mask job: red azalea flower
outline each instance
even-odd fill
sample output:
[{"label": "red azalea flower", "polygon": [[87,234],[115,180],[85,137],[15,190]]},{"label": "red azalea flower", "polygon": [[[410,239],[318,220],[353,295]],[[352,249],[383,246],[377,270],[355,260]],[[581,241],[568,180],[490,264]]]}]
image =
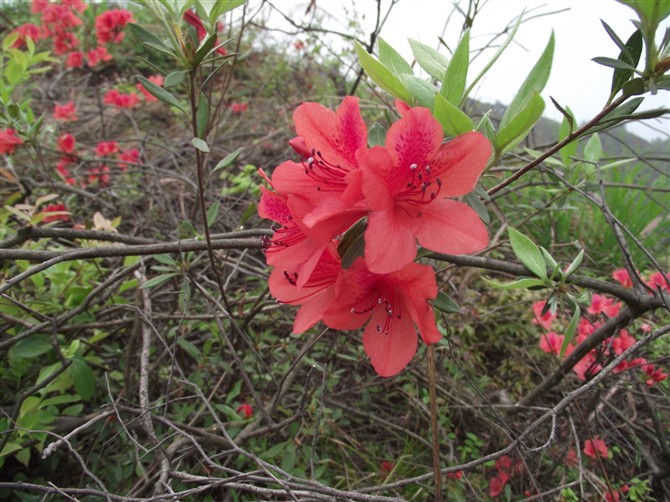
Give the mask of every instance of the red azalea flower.
[{"label": "red azalea flower", "polygon": [[499,472],[497,476],[492,477],[489,481],[489,496],[493,498],[497,498],[502,492],[509,478],[504,472]]},{"label": "red azalea flower", "polygon": [[628,272],[626,269],[617,269],[612,273],[612,277],[624,287],[632,287],[632,281]]},{"label": "red azalea flower", "polygon": [[108,186],[111,180],[109,173],[109,167],[103,164],[100,168],[96,167],[88,169],[89,174],[88,179],[88,185],[98,183],[100,187],[104,187]]},{"label": "red azalea flower", "polygon": [[302,264],[298,262],[294,267],[287,268],[281,267],[275,267],[270,276],[268,283],[271,294],[281,303],[300,306],[295,318],[293,328],[293,333],[301,333],[308,329],[322,319],[324,313],[331,305],[335,297],[335,287],[337,278],[341,270],[341,263],[335,245],[331,244],[324,250],[303,286],[299,287],[297,282]]},{"label": "red azalea flower", "polygon": [[119,152],[118,142],[114,141],[108,141],[104,142],[99,142],[96,147],[95,152],[96,156],[101,157],[106,157]]},{"label": "red azalea flower", "polygon": [[258,207],[258,213],[260,217],[270,219],[280,225],[269,242],[265,253],[267,264],[281,270],[281,273],[289,271],[298,288],[302,288],[309,278],[320,259],[324,251],[330,244],[330,240],[317,240],[305,234],[307,230],[292,213],[288,203],[288,197],[265,189],[261,186],[261,200]]},{"label": "red azalea flower", "polygon": [[646,382],[647,386],[651,386],[664,380],[668,378],[668,373],[663,372],[662,368],[657,368],[652,364],[648,364],[643,367],[645,372],[649,378]]},{"label": "red azalea flower", "polygon": [[70,154],[74,152],[75,146],[75,139],[73,135],[69,133],[63,133],[57,140],[57,146],[59,151],[66,154]]},{"label": "red azalea flower", "polygon": [[616,355],[619,355],[629,348],[634,345],[636,340],[624,329],[621,329],[618,336],[612,340],[612,349]]},{"label": "red azalea flower", "polygon": [[92,68],[98,65],[100,62],[109,61],[113,59],[111,54],[108,53],[106,47],[102,46],[87,52],[86,55],[87,64]]},{"label": "red azalea flower", "polygon": [[241,113],[247,110],[248,108],[248,103],[242,103],[234,102],[229,105],[229,106],[232,112],[235,113]]},{"label": "red azalea flower", "polygon": [[249,418],[253,416],[253,408],[250,404],[246,403],[243,403],[238,407],[236,411],[239,415],[243,416],[248,419]]},{"label": "red azalea flower", "polygon": [[443,145],[443,128],[428,109],[417,107],[411,109],[399,120],[392,125],[387,134],[385,147],[376,146],[359,154],[358,158],[362,173],[362,190],[370,211],[365,237],[365,256],[370,270],[379,273],[391,272],[413,261],[417,251],[415,239],[424,247],[439,253],[460,254],[476,252],[488,245],[487,229],[474,210],[465,204],[444,198],[464,195],[472,191],[491,154],[491,145],[484,135],[477,132],[464,134]]},{"label": "red azalea flower", "polygon": [[139,104],[140,100],[137,94],[133,93],[124,94],[120,93],[116,89],[112,89],[107,91],[103,98],[103,103],[114,106],[118,108],[123,108],[130,109]]},{"label": "red azalea flower", "polygon": [[616,490],[608,490],[606,494],[605,495],[605,502],[620,502],[620,495],[618,491]]},{"label": "red azalea flower", "polygon": [[670,279],[664,277],[661,272],[656,272],[651,274],[648,280],[646,284],[656,292],[658,287],[667,291],[670,291]]},{"label": "red azalea flower", "polygon": [[83,2],[81,1],[83,0],[61,0],[61,4],[66,6],[72,10],[82,13],[88,8],[88,5]]},{"label": "red azalea flower", "polygon": [[299,41],[294,42],[293,46],[295,50],[300,51],[305,48],[305,45],[303,41],[297,40]]},{"label": "red azalea flower", "polygon": [[[130,163],[135,164],[139,164],[139,153],[138,149],[128,149],[130,150],[122,151],[119,155],[119,160]],[[119,168],[123,171],[127,171],[128,165],[123,163],[119,164]]]},{"label": "red azalea flower", "polygon": [[376,372],[385,377],[395,375],[407,366],[417,350],[417,329],[424,343],[433,344],[441,339],[429,301],[438,296],[435,275],[433,267],[410,263],[400,270],[387,274],[377,274],[370,272],[363,257],[358,257],[350,268],[341,270],[336,283],[336,296],[330,308],[325,312],[323,319],[327,326],[337,329],[356,329],[367,323],[363,337],[364,348]]},{"label": "red azalea flower", "polygon": [[54,53],[57,55],[63,55],[68,53],[72,51],[79,46],[79,40],[73,33],[67,32],[60,32],[54,34],[53,40],[54,44]]},{"label": "red azalea flower", "polygon": [[597,455],[604,458],[608,458],[608,449],[604,441],[596,437],[592,439],[587,439],[584,443],[583,453],[588,456],[595,459]]},{"label": "red azalea flower", "polygon": [[388,475],[392,472],[395,467],[395,464],[391,461],[387,460],[383,460],[381,463],[381,470],[384,475]]},{"label": "red azalea flower", "polygon": [[602,365],[597,363],[597,358],[594,351],[591,351],[585,356],[573,367],[573,371],[577,376],[581,380],[586,380],[587,377],[590,377],[596,374],[602,369]]},{"label": "red azalea flower", "polygon": [[574,449],[570,449],[567,454],[564,461],[566,466],[570,467],[578,465],[579,461],[575,450]]},{"label": "red azalea flower", "polygon": [[614,317],[619,312],[620,308],[620,303],[614,301],[614,299],[603,296],[605,295],[593,294],[591,304],[587,309],[587,313],[595,315],[596,314],[603,313],[609,317]]},{"label": "red azalea flower", "polygon": [[[141,83],[137,83],[136,88],[142,93],[144,97],[147,102],[158,102],[159,100],[149,92],[147,90]],[[148,80],[157,85],[162,86],[164,82],[164,78],[160,75],[148,76]]]},{"label": "red azalea flower", "polygon": [[361,116],[357,98],[347,96],[335,112],[317,103],[304,103],[297,108],[293,116],[298,137],[290,143],[295,149],[297,145],[305,162],[299,163],[288,161],[277,167],[272,176],[272,184],[278,192],[289,196],[292,200],[294,215],[299,218],[302,224],[328,242],[335,236],[344,231],[368,212],[360,188],[361,173],[358,167],[357,152],[367,147],[367,127]]},{"label": "red azalea flower", "polygon": [[446,477],[449,479],[459,480],[462,479],[463,473],[463,471],[454,471],[456,472],[451,472],[446,474]]},{"label": "red azalea flower", "polygon": [[99,45],[110,43],[119,43],[124,39],[125,33],[122,31],[126,24],[133,21],[132,13],[123,9],[111,9],[97,16],[95,22],[95,27]]},{"label": "red azalea flower", "polygon": [[14,30],[19,36],[12,46],[12,48],[22,48],[25,44],[26,39],[29,38],[34,42],[44,37],[40,28],[34,24],[30,23],[26,23],[21,25]]},{"label": "red azalea flower", "polygon": [[549,309],[543,314],[542,313],[546,305],[546,300],[541,301],[535,302],[532,306],[534,317],[532,323],[542,326],[544,329],[549,330],[553,321],[558,315]]},{"label": "red azalea flower", "polygon": [[61,204],[54,204],[46,206],[39,214],[44,214],[48,215],[41,219],[42,223],[46,223],[59,220],[62,221],[69,221],[69,212],[64,204],[60,203]]},{"label": "red azalea flower", "polygon": [[80,68],[83,64],[83,53],[79,51],[74,51],[69,53],[65,62],[66,66],[74,68]]},{"label": "red azalea flower", "polygon": [[23,143],[23,140],[16,136],[16,131],[10,128],[0,129],[0,154],[5,155],[9,155],[14,153],[16,146],[17,146]]},{"label": "red azalea flower", "polygon": [[55,104],[53,116],[55,120],[70,121],[74,121],[78,120],[76,108],[73,101],[69,101],[69,102],[63,105]]},{"label": "red azalea flower", "polygon": [[554,332],[549,332],[542,335],[540,341],[539,346],[544,352],[551,353],[558,355],[562,346],[564,339],[564,335],[559,335]]}]

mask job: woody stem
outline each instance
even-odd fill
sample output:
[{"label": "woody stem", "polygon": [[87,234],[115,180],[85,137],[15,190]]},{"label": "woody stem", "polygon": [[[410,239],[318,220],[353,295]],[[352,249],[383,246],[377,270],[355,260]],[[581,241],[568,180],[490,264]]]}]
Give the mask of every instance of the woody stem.
[{"label": "woody stem", "polygon": [[440,458],[437,411],[436,392],[436,376],[435,353],[435,345],[431,343],[428,347],[428,369],[429,391],[432,437],[433,451],[433,461],[435,484],[435,502],[443,502],[442,489],[442,475],[440,465]]}]

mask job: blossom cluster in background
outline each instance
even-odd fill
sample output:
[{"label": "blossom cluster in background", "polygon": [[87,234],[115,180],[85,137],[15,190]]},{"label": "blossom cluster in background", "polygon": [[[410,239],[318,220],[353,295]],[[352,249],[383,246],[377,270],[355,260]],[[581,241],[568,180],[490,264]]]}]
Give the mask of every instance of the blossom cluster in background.
[{"label": "blossom cluster in background", "polygon": [[488,244],[487,230],[475,211],[465,204],[451,199],[471,192],[491,155],[491,146],[483,135],[472,131],[443,144],[443,129],[427,108],[400,106],[402,117],[389,128],[384,146],[368,146],[368,128],[361,116],[357,98],[347,96],[335,112],[317,103],[304,103],[293,113],[297,136],[289,143],[300,157],[300,162],[287,161],[278,166],[267,180],[274,191],[263,189],[258,214],[279,224],[266,249],[267,264],[274,267],[269,280],[270,292],[282,303],[300,306],[294,322],[294,333],[303,332],[319,321],[334,329],[355,329],[365,325],[363,345],[378,375],[392,376],[409,364],[417,349],[417,331],[426,345],[440,340],[431,304],[438,292],[433,267],[415,263],[417,244],[439,253],[461,254],[479,251]]},{"label": "blossom cluster in background", "polygon": [[[596,375],[613,358],[620,355],[635,344],[636,340],[627,329],[622,328],[613,336],[608,338],[586,354],[572,369],[580,380],[587,380]],[[621,303],[613,298],[599,294],[593,294],[585,315],[581,317],[577,326],[575,339],[567,344],[564,357],[568,356],[583,342],[609,319],[616,316],[621,308]],[[547,309],[545,300],[533,304],[532,308],[534,316],[533,323],[542,327],[546,331],[541,335],[539,346],[545,352],[559,355],[565,340],[565,336],[555,331],[555,324],[562,321],[557,314]],[[622,361],[613,371],[617,373],[638,368],[642,370],[647,385],[651,386],[668,378],[663,369],[641,357]],[[658,272],[650,274],[645,282],[653,291],[658,287],[670,292],[670,281],[664,280],[663,275]],[[632,287],[632,282],[626,270],[621,268],[612,274],[613,278],[625,287]],[[645,322],[639,329],[643,332],[650,332],[651,326]]]}]

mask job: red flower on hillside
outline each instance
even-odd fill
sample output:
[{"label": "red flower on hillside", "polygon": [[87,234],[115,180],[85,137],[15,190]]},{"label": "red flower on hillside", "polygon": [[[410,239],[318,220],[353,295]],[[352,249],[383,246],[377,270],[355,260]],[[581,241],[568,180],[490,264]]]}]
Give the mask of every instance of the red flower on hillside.
[{"label": "red flower on hillside", "polygon": [[367,323],[363,336],[363,345],[376,372],[381,376],[393,376],[405,368],[415,354],[417,347],[417,330],[425,344],[434,344],[442,338],[437,328],[432,308],[429,302],[437,296],[435,273],[432,267],[411,263],[399,270],[388,274],[376,274],[369,270],[364,259],[359,256],[350,268],[340,270],[335,287],[336,295],[329,309],[324,313],[323,320],[329,326],[336,329],[356,329]]},{"label": "red flower on hillside", "polygon": [[14,32],[18,34],[18,38],[17,39],[12,46],[12,48],[22,48],[26,43],[26,39],[29,38],[34,42],[44,37],[42,31],[39,27],[34,24],[30,23],[26,23],[17,27]]},{"label": "red flower on hillside", "polygon": [[[119,154],[119,160],[129,163],[135,164],[139,164],[139,151],[134,148],[124,151]],[[126,171],[128,169],[128,165],[124,163],[120,163],[119,167],[122,171]]]},{"label": "red flower on hillside", "polygon": [[46,206],[39,214],[47,214],[41,221],[43,223],[47,223],[60,220],[65,222],[69,220],[69,212],[64,204],[60,203],[61,204],[54,204]]},{"label": "red flower on hillside", "polygon": [[88,170],[89,175],[87,180],[89,185],[97,183],[100,187],[104,187],[108,186],[111,180],[109,174],[109,167],[105,165],[100,166],[102,167],[95,167]]},{"label": "red flower on hillside", "polygon": [[253,408],[250,404],[246,403],[242,403],[237,409],[236,412],[240,415],[247,419],[252,417],[253,415]]},{"label": "red flower on hillside", "polygon": [[556,312],[552,312],[550,308],[547,308],[546,312],[542,313],[545,309],[546,305],[545,299],[540,301],[536,302],[532,305],[532,309],[534,314],[534,318],[532,323],[542,326],[543,328],[547,330],[551,329],[552,322],[557,316]]},{"label": "red flower on hillside", "polygon": [[96,156],[101,157],[108,157],[119,152],[118,142],[114,141],[106,141],[102,142],[99,142],[95,148],[95,152]]},{"label": "red flower on hillside", "polygon": [[5,155],[9,155],[14,153],[16,147],[24,142],[16,135],[15,129],[7,128],[5,129],[0,129],[0,154]]},{"label": "red flower on hillside", "polygon": [[70,172],[67,166],[74,163],[74,160],[68,155],[61,157],[56,167],[57,172],[59,175],[68,185],[73,186],[77,185],[76,179],[72,177]]},{"label": "red flower on hillside", "polygon": [[53,116],[55,120],[70,121],[74,121],[78,120],[76,108],[73,101],[69,101],[69,102],[63,105],[55,104],[54,109]]},{"label": "red flower on hillside", "polygon": [[297,108],[293,116],[298,137],[289,142],[303,158],[301,163],[286,161],[276,168],[272,176],[273,187],[280,193],[287,195],[291,201],[293,216],[299,218],[304,226],[328,242],[368,213],[360,187],[361,172],[358,167],[357,152],[367,147],[367,127],[361,116],[357,98],[347,96],[335,112],[317,103],[304,103]]},{"label": "red flower on hillside", "polygon": [[595,314],[604,313],[608,317],[613,317],[617,315],[620,309],[621,305],[612,298],[608,298],[603,295],[597,294],[592,295],[591,305],[587,309],[587,313],[595,315]]},{"label": "red flower on hillside", "polygon": [[69,53],[66,59],[65,64],[66,66],[74,68],[78,68],[82,66],[84,61],[83,57],[83,53],[79,51],[74,51]]},{"label": "red flower on hillside", "polygon": [[108,105],[111,105],[120,108],[130,109],[140,103],[140,100],[137,94],[133,93],[123,94],[116,89],[112,89],[107,91],[103,98],[103,102]]},{"label": "red flower on hillside", "polygon": [[59,151],[65,154],[70,154],[74,152],[75,148],[75,139],[73,135],[69,133],[65,133],[58,137],[57,142],[57,146]]},{"label": "red flower on hillside", "polygon": [[602,439],[596,438],[591,439],[587,439],[584,443],[583,453],[587,456],[594,458],[598,456],[605,458],[608,458],[609,452],[607,447],[605,443]]},{"label": "red flower on hillside", "polygon": [[632,281],[628,272],[626,269],[617,269],[612,273],[612,277],[624,287],[632,287]]},{"label": "red flower on hillside", "polygon": [[109,61],[113,59],[111,54],[108,53],[106,47],[102,46],[87,52],[86,55],[86,60],[89,67],[93,68],[102,62]]},{"label": "red flower on hillside", "polygon": [[663,276],[662,272],[656,272],[651,274],[648,280],[646,284],[656,292],[658,287],[667,291],[670,291],[670,279]]},{"label": "red flower on hillside", "polygon": [[99,45],[110,43],[119,43],[124,39],[125,35],[123,29],[127,23],[133,21],[132,13],[123,9],[110,9],[97,16],[95,22],[95,29]]},{"label": "red flower on hillside", "polygon": [[391,272],[413,261],[417,251],[415,240],[423,247],[439,253],[460,254],[476,252],[488,245],[487,229],[474,210],[465,204],[445,198],[464,195],[472,191],[491,154],[491,144],[482,134],[475,132],[464,134],[443,145],[443,128],[427,108],[415,107],[406,112],[403,117],[392,125],[387,134],[385,147],[377,146],[363,152],[357,157],[362,171],[362,190],[370,211],[365,238],[365,256],[370,270],[379,273]]},{"label": "red flower on hillside", "polygon": [[541,335],[540,342],[539,346],[544,352],[551,353],[558,355],[562,346],[564,339],[564,335],[559,335],[553,331]]}]

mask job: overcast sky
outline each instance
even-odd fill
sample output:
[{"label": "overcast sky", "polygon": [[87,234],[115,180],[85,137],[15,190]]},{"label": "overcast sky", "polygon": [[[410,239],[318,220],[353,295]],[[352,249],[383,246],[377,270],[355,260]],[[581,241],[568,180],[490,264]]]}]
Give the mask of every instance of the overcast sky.
[{"label": "overcast sky", "polygon": [[[591,58],[598,56],[617,57],[619,51],[604,30],[600,22],[602,17],[624,41],[635,31],[630,19],[635,18],[633,10],[613,0],[487,0],[475,21],[471,41],[471,49],[480,47],[489,41],[492,35],[501,31],[525,8],[528,16],[561,11],[552,15],[538,17],[521,25],[513,43],[492,69],[476,91],[475,97],[485,101],[509,103],[546,45],[553,28],[556,39],[554,62],[550,79],[543,94],[546,101],[545,115],[560,120],[560,114],[547,98],[551,96],[563,106],[569,106],[579,121],[585,121],[594,116],[604,105],[610,89],[612,70],[592,62]],[[438,36],[444,32],[446,22],[453,10],[453,2],[448,0],[400,0],[394,8],[382,32],[382,37],[411,62],[412,57],[407,38],[414,38],[438,49]],[[649,125],[657,130],[637,125],[633,131],[646,137],[659,137],[670,134],[670,120],[652,120]],[[333,29],[347,30],[337,20],[344,20],[339,8],[351,3],[317,0],[317,6],[333,13]],[[373,26],[376,0],[356,0],[362,25]],[[463,16],[452,15],[444,36],[445,41],[453,48],[457,41]],[[665,91],[646,99],[641,108],[670,107],[670,93]],[[281,6],[294,5],[294,15],[303,14],[308,1],[279,0],[274,4]],[[472,77],[493,53],[494,49],[478,59]],[[457,2],[465,9],[468,1]],[[387,6],[390,1],[382,0],[382,5]]]}]

